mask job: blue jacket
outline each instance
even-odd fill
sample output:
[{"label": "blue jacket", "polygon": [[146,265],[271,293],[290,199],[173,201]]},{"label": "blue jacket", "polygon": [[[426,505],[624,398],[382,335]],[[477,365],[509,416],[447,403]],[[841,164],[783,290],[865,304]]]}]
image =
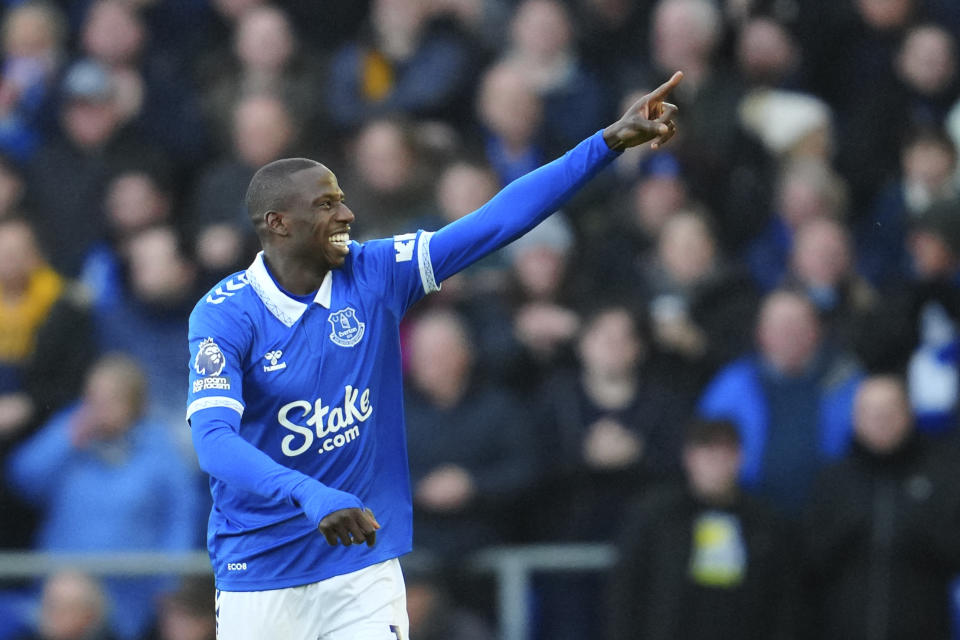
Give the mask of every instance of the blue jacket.
[{"label": "blue jacket", "polygon": [[[769,426],[768,408],[761,380],[761,362],[758,356],[749,356],[737,360],[723,368],[708,385],[700,401],[699,412],[704,417],[714,419],[731,419],[739,427],[742,439],[743,459],[741,478],[746,486],[756,487],[762,479],[766,437]],[[854,394],[863,376],[856,367],[844,362],[837,362],[822,379],[822,394],[820,400],[820,451],[825,459],[836,459],[846,452],[852,431],[852,414]]]}]

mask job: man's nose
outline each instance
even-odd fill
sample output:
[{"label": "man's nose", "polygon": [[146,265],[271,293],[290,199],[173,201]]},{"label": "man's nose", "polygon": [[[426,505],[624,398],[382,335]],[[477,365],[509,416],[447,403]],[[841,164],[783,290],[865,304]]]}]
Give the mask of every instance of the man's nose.
[{"label": "man's nose", "polygon": [[338,221],[349,223],[354,221],[355,217],[352,211],[345,203],[341,203],[337,210],[336,217]]}]

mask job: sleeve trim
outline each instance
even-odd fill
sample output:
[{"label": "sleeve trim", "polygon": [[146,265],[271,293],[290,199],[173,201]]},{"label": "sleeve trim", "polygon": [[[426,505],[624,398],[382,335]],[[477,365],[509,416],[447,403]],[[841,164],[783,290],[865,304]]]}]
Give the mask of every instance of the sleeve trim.
[{"label": "sleeve trim", "polygon": [[436,281],[429,250],[430,241],[434,232],[423,232],[420,236],[417,252],[418,264],[422,284],[424,291],[427,295],[440,290],[440,286]]},{"label": "sleeve trim", "polygon": [[207,396],[209,397],[200,398],[190,403],[186,412],[186,419],[189,421],[192,415],[198,411],[209,408],[220,407],[232,409],[242,416],[244,411],[244,405],[236,399],[225,396]]}]

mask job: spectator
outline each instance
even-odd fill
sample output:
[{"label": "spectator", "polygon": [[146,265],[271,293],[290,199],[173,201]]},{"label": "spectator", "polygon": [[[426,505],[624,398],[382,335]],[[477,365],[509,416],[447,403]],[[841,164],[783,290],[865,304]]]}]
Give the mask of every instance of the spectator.
[{"label": "spectator", "polygon": [[941,129],[920,128],[907,138],[901,151],[899,172],[896,177],[875,196],[868,213],[858,228],[858,244],[861,266],[864,274],[877,286],[889,285],[900,279],[909,277],[911,267],[905,239],[912,222],[936,201],[950,198],[958,194],[957,171],[957,151],[954,143]]},{"label": "spectator", "polygon": [[419,318],[412,330],[409,343],[411,358],[405,405],[418,546],[452,562],[467,550],[510,539],[511,510],[536,479],[534,434],[523,406],[504,389],[481,384],[472,373],[474,349],[462,320],[448,312],[427,313]]},{"label": "spectator", "polygon": [[318,87],[321,83],[321,70],[311,51],[300,42],[286,12],[278,7],[264,4],[250,8],[237,18],[234,29],[231,54],[217,56],[208,63],[211,68],[205,70],[199,81],[200,86],[205,88],[202,96],[204,113],[208,125],[217,132],[217,143],[222,148],[228,148],[230,143],[229,123],[234,105],[245,96],[263,94],[278,96],[288,106],[293,119],[304,124],[303,133],[310,136],[311,141],[318,143],[324,140],[320,107],[322,102]]},{"label": "spectator", "polygon": [[108,599],[100,584],[90,576],[71,570],[65,570],[53,574],[44,583],[38,620],[35,632],[20,636],[15,640],[114,640],[114,636],[107,628],[106,621],[110,608]]},{"label": "spectator", "polygon": [[527,173],[544,162],[546,155],[539,136],[543,118],[544,105],[530,80],[515,65],[500,63],[487,70],[482,78],[477,99],[478,116],[486,131],[485,148],[486,159],[497,174],[502,186]]},{"label": "spectator", "polygon": [[425,152],[419,142],[416,128],[407,122],[398,120],[372,119],[362,127],[350,145],[351,150],[350,171],[345,180],[351,194],[351,205],[362,211],[371,211],[373,215],[355,221],[356,237],[364,239],[377,238],[416,231],[413,221],[424,216],[429,209],[430,193],[433,183]]},{"label": "spectator", "polygon": [[651,15],[651,67],[643,84],[653,86],[674,69],[684,69],[684,86],[673,96],[684,117],[684,127],[672,149],[681,162],[696,200],[709,202],[724,233],[720,244],[729,249],[739,248],[745,238],[765,216],[765,204],[769,201],[770,161],[762,146],[744,134],[737,117],[737,110],[743,94],[742,84],[720,53],[719,48],[724,35],[724,27],[718,4],[710,0],[658,0]]},{"label": "spectator", "polygon": [[450,596],[450,592],[443,580],[437,573],[428,571],[407,571],[405,573],[406,595],[411,637],[420,640],[494,640],[495,635],[481,618],[471,611],[457,605]]},{"label": "spectator", "polygon": [[[10,483],[18,492],[43,510],[43,521],[35,544],[39,550],[60,552],[144,550],[173,551],[192,549],[197,541],[200,524],[198,492],[194,477],[173,444],[168,429],[143,417],[148,386],[140,368],[127,357],[112,355],[98,360],[86,378],[82,402],[54,416],[46,425],[12,454],[8,467]],[[105,584],[115,607],[110,615],[111,628],[120,638],[135,638],[149,623],[153,601],[163,585],[157,578],[115,578]]]},{"label": "spectator", "polygon": [[743,127],[761,141],[769,154],[782,166],[809,160],[829,164],[834,153],[836,143],[833,131],[833,115],[828,105],[816,96],[800,92],[760,88],[747,93],[739,104],[739,116]]},{"label": "spectator", "polygon": [[[82,292],[52,269],[41,256],[34,233],[25,221],[14,218],[0,219],[0,365],[0,464],[4,463],[10,451],[53,412],[74,401],[80,390],[80,378],[94,356],[90,313]],[[26,548],[30,543],[36,518],[35,513],[4,483],[0,483],[0,509],[5,515],[5,524],[0,529],[0,548]]]},{"label": "spectator", "polygon": [[825,462],[846,452],[850,437],[850,409],[860,376],[859,369],[848,355],[825,344],[823,331],[815,306],[805,295],[778,289],[767,295],[762,302],[756,325],[756,351],[728,364],[709,383],[700,401],[699,412],[705,418],[734,420],[740,430],[744,456],[741,477],[746,487],[764,497],[784,515],[797,518],[807,501],[812,475]]},{"label": "spectator", "polygon": [[769,16],[757,15],[747,19],[737,34],[735,56],[739,73],[750,86],[786,89],[796,89],[799,82],[800,71],[802,64],[802,48],[784,24]]},{"label": "spectator", "polygon": [[912,335],[915,341],[903,344],[910,351],[907,375],[911,404],[920,428],[925,431],[941,431],[954,428],[960,401],[960,357],[957,352],[960,336],[958,321],[960,317],[960,289],[957,285],[960,271],[960,200],[953,198],[935,203],[913,221],[907,240],[915,278],[906,295],[908,302],[906,308],[910,315],[906,318],[914,331]]},{"label": "spectator", "polygon": [[456,120],[465,79],[469,77],[471,62],[469,44],[439,23],[432,21],[430,4],[415,0],[373,0],[369,16],[368,38],[359,38],[343,46],[333,57],[330,69],[330,87],[326,94],[328,111],[335,125],[343,130],[358,127],[372,118],[395,115],[421,117],[436,117]]},{"label": "spectator", "polygon": [[157,621],[151,633],[147,636],[148,640],[216,640],[216,606],[215,595],[216,589],[213,579],[207,576],[189,576],[182,579],[176,589],[163,595],[159,598]]},{"label": "spectator", "polygon": [[538,522],[536,540],[607,541],[611,531],[596,527],[597,517],[609,510],[620,513],[637,493],[679,469],[679,425],[688,417],[684,400],[655,378],[656,373],[649,368],[649,342],[634,314],[620,305],[598,308],[586,322],[577,340],[578,368],[556,371],[548,380],[538,401],[539,442],[551,444],[542,454],[542,464],[547,471],[533,520]]},{"label": "spectator", "polygon": [[79,35],[81,53],[108,70],[114,90],[114,103],[121,121],[135,128],[140,135],[155,142],[166,153],[177,158],[180,166],[192,168],[207,156],[207,134],[201,116],[199,100],[193,92],[191,84],[183,81],[181,70],[174,62],[147,49],[149,35],[145,19],[134,4],[121,0],[94,0],[86,11]]},{"label": "spectator", "polygon": [[510,42],[504,57],[505,61],[522,73],[543,101],[543,126],[563,149],[571,147],[590,134],[594,123],[602,120],[609,106],[603,89],[594,73],[583,66],[576,49],[574,27],[566,7],[557,0],[524,0],[517,7],[510,26]]},{"label": "spectator", "polygon": [[775,214],[763,230],[751,242],[746,255],[746,261],[756,283],[763,291],[769,291],[781,283],[786,272],[796,230],[804,223],[818,217],[841,219],[846,215],[847,194],[845,185],[838,175],[822,162],[808,159],[789,164],[782,169],[777,189]]},{"label": "spectator", "polygon": [[24,215],[24,211],[29,208],[26,202],[27,196],[26,180],[22,166],[15,163],[11,158],[0,155],[0,220]]},{"label": "spectator", "polygon": [[678,211],[667,220],[660,233],[655,252],[644,268],[646,307],[652,320],[653,347],[667,358],[660,365],[670,367],[672,377],[681,387],[684,379],[691,388],[699,389],[720,366],[746,350],[750,343],[750,322],[755,314],[758,295],[747,273],[728,265],[720,254],[721,250],[707,215],[692,211]]},{"label": "spectator", "polygon": [[188,374],[179,345],[187,329],[189,312],[201,291],[197,269],[192,260],[185,252],[175,231],[168,226],[154,226],[131,236],[125,244],[123,271],[124,287],[119,291],[114,304],[102,305],[95,310],[98,343],[103,350],[119,350],[135,358],[147,377],[148,385],[145,408],[150,417],[161,422],[173,434],[186,455],[193,458],[189,431],[182,428]]},{"label": "spectator", "polygon": [[694,421],[685,433],[683,450],[684,486],[664,487],[648,494],[629,514],[620,534],[619,559],[611,579],[609,615],[611,640],[642,638],[649,640],[723,639],[738,640],[785,640],[798,637],[796,568],[791,560],[791,531],[763,505],[740,490],[737,480],[744,454],[738,429],[728,421]]},{"label": "spectator", "polygon": [[830,218],[818,217],[803,223],[796,231],[789,269],[785,279],[785,285],[805,292],[817,307],[824,325],[827,340],[840,349],[854,349],[856,345],[856,331],[861,325],[861,319],[879,304],[878,293],[854,268],[856,262],[849,233],[840,221]]},{"label": "spectator", "polygon": [[135,169],[130,169],[117,174],[107,186],[103,207],[108,227],[107,239],[93,247],[85,259],[80,279],[89,291],[94,306],[100,308],[109,307],[117,303],[124,287],[123,266],[126,245],[130,238],[149,227],[171,222],[172,213],[172,196],[160,172]]},{"label": "spectator", "polygon": [[97,62],[86,60],[75,63],[69,68],[62,84],[63,98],[59,112],[63,134],[51,137],[37,152],[27,168],[28,189],[37,218],[37,228],[43,232],[40,238],[53,267],[70,278],[78,275],[84,257],[92,246],[103,239],[105,231],[100,206],[105,186],[115,172],[131,164],[144,163],[148,165],[162,161],[162,155],[123,126],[123,119],[116,96],[112,78],[107,69]]},{"label": "spectator", "polygon": [[950,638],[949,583],[960,567],[960,546],[955,535],[958,523],[956,450],[935,448],[916,435],[904,382],[892,375],[869,377],[858,390],[853,415],[855,440],[849,456],[825,469],[817,481],[808,513],[805,533],[810,593],[814,603],[812,636],[825,640],[896,639],[918,638],[943,639]]},{"label": "spectator", "polygon": [[3,70],[0,86],[0,149],[19,162],[27,161],[46,134],[46,119],[64,56],[66,33],[64,17],[54,4],[40,1],[34,1],[16,5],[5,14],[2,28]]},{"label": "spectator", "polygon": [[960,95],[960,84],[958,78],[957,42],[955,35],[944,26],[934,23],[912,25],[905,33],[895,60],[895,70],[906,91],[907,105],[905,113],[909,114],[911,123],[915,127],[923,126],[937,128],[942,126],[950,108]]},{"label": "spectator", "polygon": [[197,260],[203,269],[220,276],[245,267],[251,258],[255,239],[244,209],[242,195],[257,168],[271,161],[292,153],[299,128],[284,102],[275,96],[265,95],[251,95],[239,100],[233,109],[232,132],[233,148],[229,154],[206,168],[199,178],[191,197],[191,216],[186,227],[195,241]]}]

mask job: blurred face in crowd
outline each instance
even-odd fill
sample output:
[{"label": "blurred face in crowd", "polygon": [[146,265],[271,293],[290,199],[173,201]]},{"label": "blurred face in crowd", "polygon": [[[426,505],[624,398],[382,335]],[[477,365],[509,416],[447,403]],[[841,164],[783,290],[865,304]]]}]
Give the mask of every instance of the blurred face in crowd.
[{"label": "blurred face in crowd", "polygon": [[493,133],[503,138],[507,145],[523,149],[531,143],[541,123],[543,106],[530,81],[518,68],[508,64],[499,64],[488,71],[482,81],[479,99],[480,119]]},{"label": "blurred face in crowd", "polygon": [[856,0],[856,6],[861,16],[866,23],[873,28],[880,31],[897,28],[905,24],[913,10],[915,0]]},{"label": "blurred face in crowd", "polygon": [[498,186],[495,176],[487,169],[464,162],[458,162],[450,165],[445,169],[439,180],[437,187],[437,201],[443,217],[448,221],[454,221],[468,214],[482,206],[496,194]]},{"label": "blurred face in crowd", "polygon": [[672,279],[681,286],[692,284],[709,274],[716,264],[716,242],[709,227],[703,218],[695,213],[679,212],[667,220],[660,234],[658,245],[658,254],[660,262]]},{"label": "blurred face in crowd", "polygon": [[108,187],[105,203],[107,217],[115,232],[122,236],[145,228],[153,224],[164,221],[170,216],[170,202],[168,196],[162,192],[152,178],[147,173],[129,172],[120,175],[112,180]]},{"label": "blurred face in crowd", "polygon": [[117,0],[101,0],[90,7],[81,35],[84,51],[91,57],[95,58],[108,65],[118,65],[135,63],[143,48],[146,35],[145,28],[134,8],[128,3]]},{"label": "blurred face in crowd", "polygon": [[796,229],[806,222],[819,217],[836,217],[842,214],[842,194],[839,180],[826,165],[814,160],[806,160],[793,163],[786,170],[780,181],[777,198],[781,219],[792,229]]},{"label": "blurred face in crowd", "polygon": [[92,150],[97,149],[109,142],[121,125],[121,116],[112,99],[71,99],[65,104],[62,116],[65,129],[68,136],[75,145],[82,149]]},{"label": "blurred face in crowd", "polygon": [[526,247],[516,252],[513,258],[512,266],[515,277],[526,296],[534,300],[548,300],[554,297],[559,291],[566,271],[568,250],[544,244]]},{"label": "blurred face in crowd", "polygon": [[813,360],[819,347],[820,337],[820,324],[814,307],[805,297],[789,292],[774,292],[768,296],[761,307],[757,329],[757,343],[765,360],[778,372],[783,375],[797,375],[803,373]]},{"label": "blurred face in crowd", "polygon": [[795,238],[792,261],[794,274],[805,284],[817,286],[836,286],[846,277],[851,268],[851,249],[848,235],[844,227],[837,221],[826,218],[818,218],[801,226]]},{"label": "blurred face in crowd", "polygon": [[143,403],[144,383],[142,373],[132,362],[108,358],[95,365],[87,379],[83,396],[83,405],[96,434],[105,440],[119,437],[128,431],[141,414]]},{"label": "blurred face in crowd", "polygon": [[26,187],[23,177],[19,172],[6,162],[0,161],[0,219],[11,212],[20,204],[23,199]]},{"label": "blurred face in crowd", "polygon": [[288,110],[279,99],[268,96],[252,96],[240,101],[234,112],[234,142],[238,157],[250,166],[258,168],[281,157],[290,145],[295,134],[295,128]]},{"label": "blurred face in crowd", "polygon": [[141,301],[152,304],[176,303],[192,292],[192,286],[194,282],[195,268],[181,252],[174,231],[167,227],[156,227],[141,232],[130,238],[126,245],[126,254],[132,288]]},{"label": "blurred face in crowd", "polygon": [[694,494],[709,501],[722,499],[735,493],[742,460],[741,448],[734,443],[720,442],[713,443],[693,443],[685,446],[683,452],[683,463],[689,485]]},{"label": "blurred face in crowd", "polygon": [[87,637],[100,628],[103,620],[105,603],[103,594],[98,585],[91,579],[84,575],[72,572],[63,572],[55,575],[48,579],[43,590],[40,614],[40,632],[43,640],[74,640]]},{"label": "blurred face in crowd", "polygon": [[737,45],[737,59],[741,72],[749,79],[755,82],[768,82],[774,85],[788,75],[799,63],[799,52],[791,37],[784,27],[773,19],[761,17],[752,19],[744,25],[740,33]]},{"label": "blurred face in crowd", "polygon": [[714,4],[706,0],[661,0],[656,7],[653,18],[653,55],[660,69],[677,69],[700,68],[709,64],[709,58],[719,37],[721,21],[719,13]]},{"label": "blurred face in crowd", "polygon": [[644,356],[644,346],[637,331],[635,322],[626,309],[612,308],[596,315],[582,333],[579,343],[579,354],[583,366],[590,374],[606,378],[614,378],[632,375]]},{"label": "blurred face in crowd", "polygon": [[5,295],[22,291],[28,285],[31,274],[39,268],[43,263],[35,237],[28,225],[23,222],[14,220],[7,222],[0,223],[0,287]]},{"label": "blurred face in crowd", "polygon": [[944,238],[938,233],[932,230],[924,228],[918,228],[910,232],[907,245],[911,256],[913,268],[920,279],[931,279],[952,275],[957,266],[957,256]]},{"label": "blurred face in crowd", "polygon": [[442,403],[452,403],[459,399],[459,395],[465,389],[473,359],[473,348],[462,321],[455,315],[447,313],[427,314],[417,321],[410,337],[410,372],[412,381],[421,390]]},{"label": "blurred face in crowd", "polygon": [[61,49],[64,32],[61,15],[51,6],[36,4],[23,4],[10,9],[2,26],[3,53],[9,58],[32,58],[45,57],[56,53]]},{"label": "blurred face in crowd", "polygon": [[943,28],[932,24],[911,29],[903,42],[897,61],[897,68],[901,77],[918,92],[929,95],[935,95],[947,89],[955,78],[957,62],[956,55],[956,44],[950,33]]},{"label": "blurred face in crowd", "polygon": [[242,16],[238,24],[235,39],[235,53],[246,68],[255,71],[272,74],[280,73],[289,61],[296,47],[295,39],[288,18],[285,13],[274,7],[264,6],[251,9]]},{"label": "blurred face in crowd", "polygon": [[358,172],[367,184],[376,191],[387,194],[399,192],[412,183],[416,165],[415,154],[405,132],[399,124],[391,121],[379,120],[367,125],[359,134],[354,147],[354,159]]},{"label": "blurred face in crowd", "polygon": [[679,176],[665,175],[652,175],[639,180],[632,190],[633,212],[634,220],[644,234],[651,238],[657,237],[670,217],[684,206],[687,201],[687,190],[684,182]]},{"label": "blurred face in crowd", "polygon": [[167,603],[163,605],[159,624],[161,640],[214,640],[216,636],[216,619],[212,612],[198,612],[179,603]]},{"label": "blurred face in crowd", "polygon": [[572,34],[569,18],[564,7],[558,2],[551,0],[527,0],[517,8],[511,27],[512,44],[523,54],[539,60],[549,60],[565,51],[570,45]]},{"label": "blurred face in crowd", "polygon": [[902,154],[902,163],[904,178],[907,183],[923,189],[927,192],[930,200],[946,195],[952,189],[956,165],[956,155],[948,140],[927,137],[918,139],[907,145]]},{"label": "blurred face in crowd", "polygon": [[892,376],[875,376],[864,381],[856,393],[854,409],[854,429],[858,441],[872,452],[880,454],[888,453],[898,448],[907,437],[913,428],[913,419],[907,394],[903,382]]}]

